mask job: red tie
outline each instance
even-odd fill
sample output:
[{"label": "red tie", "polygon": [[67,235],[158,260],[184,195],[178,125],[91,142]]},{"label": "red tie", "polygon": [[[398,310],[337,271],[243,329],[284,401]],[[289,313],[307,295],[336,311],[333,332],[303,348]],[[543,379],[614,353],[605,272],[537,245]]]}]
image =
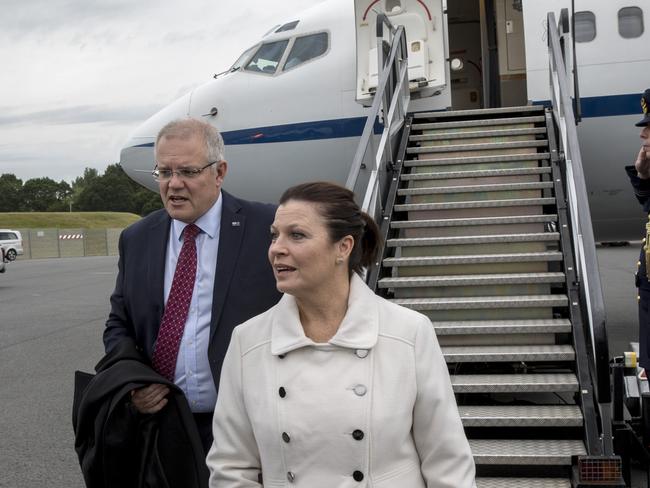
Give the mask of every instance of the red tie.
[{"label": "red tie", "polygon": [[165,308],[154,350],[152,363],[155,370],[170,380],[174,380],[177,356],[193,292],[197,265],[197,255],[195,239],[200,230],[195,224],[188,224],[183,231],[183,244],[178,259],[171,287]]}]

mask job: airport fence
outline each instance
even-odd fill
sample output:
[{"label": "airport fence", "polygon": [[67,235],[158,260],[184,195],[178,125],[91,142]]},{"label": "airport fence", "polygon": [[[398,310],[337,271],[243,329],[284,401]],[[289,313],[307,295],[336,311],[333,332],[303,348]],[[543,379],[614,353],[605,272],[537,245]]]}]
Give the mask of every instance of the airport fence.
[{"label": "airport fence", "polygon": [[44,228],[42,229],[18,229],[22,234],[24,254],[17,259],[61,258],[66,257],[107,256],[118,254],[118,241],[122,228],[89,229],[77,228]]}]

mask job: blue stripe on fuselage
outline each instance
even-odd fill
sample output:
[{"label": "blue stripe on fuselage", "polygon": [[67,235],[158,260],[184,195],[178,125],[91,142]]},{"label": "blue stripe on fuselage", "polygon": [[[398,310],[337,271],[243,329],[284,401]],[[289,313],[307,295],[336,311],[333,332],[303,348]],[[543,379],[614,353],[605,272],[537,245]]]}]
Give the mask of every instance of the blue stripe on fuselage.
[{"label": "blue stripe on fuselage", "polygon": [[[360,137],[363,131],[366,117],[348,118],[317,121],[261,127],[223,132],[222,136],[226,145],[237,145],[316,140],[333,139],[351,137]],[[634,94],[588,97],[581,97],[582,118],[588,118],[627,115],[639,115],[641,112],[639,103],[640,95]],[[374,129],[375,134],[381,133],[383,126],[376,120]],[[550,100],[532,102],[536,105],[550,106]],[[135,147],[153,147],[153,142],[134,146]]]},{"label": "blue stripe on fuselage", "polygon": [[[611,116],[634,115],[641,115],[640,102],[640,94],[626,94],[622,95],[601,96],[593,97],[580,97],[582,117],[584,118],[607,117]],[[532,102],[536,105],[550,106],[550,100]]]}]

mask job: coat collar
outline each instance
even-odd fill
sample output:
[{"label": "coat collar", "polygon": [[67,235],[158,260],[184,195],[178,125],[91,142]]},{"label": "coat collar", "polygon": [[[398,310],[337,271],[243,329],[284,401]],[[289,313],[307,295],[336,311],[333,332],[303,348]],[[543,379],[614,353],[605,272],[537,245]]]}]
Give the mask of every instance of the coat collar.
[{"label": "coat collar", "polygon": [[[377,343],[379,315],[377,303],[377,298],[358,275],[354,273],[351,279],[347,311],[337,331],[328,344],[345,348],[360,349],[370,349]],[[299,314],[295,298],[285,293],[277,305],[272,309],[271,326],[271,351],[273,355],[280,355],[302,347],[316,345],[313,341],[306,337],[299,318]]]}]

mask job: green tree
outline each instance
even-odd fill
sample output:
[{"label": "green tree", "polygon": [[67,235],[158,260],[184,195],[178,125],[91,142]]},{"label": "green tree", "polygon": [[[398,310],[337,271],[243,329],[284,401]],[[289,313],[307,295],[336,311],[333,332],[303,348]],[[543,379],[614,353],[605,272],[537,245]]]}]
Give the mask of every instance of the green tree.
[{"label": "green tree", "polygon": [[2,174],[0,177],[0,212],[15,212],[23,210],[22,199],[22,194],[23,182],[13,174]]},{"label": "green tree", "polygon": [[26,181],[22,189],[22,198],[24,205],[24,210],[31,211],[47,211],[53,208],[60,208],[60,205],[64,202],[70,187],[67,183],[63,181],[59,183],[46,176],[41,178],[34,178]]}]

